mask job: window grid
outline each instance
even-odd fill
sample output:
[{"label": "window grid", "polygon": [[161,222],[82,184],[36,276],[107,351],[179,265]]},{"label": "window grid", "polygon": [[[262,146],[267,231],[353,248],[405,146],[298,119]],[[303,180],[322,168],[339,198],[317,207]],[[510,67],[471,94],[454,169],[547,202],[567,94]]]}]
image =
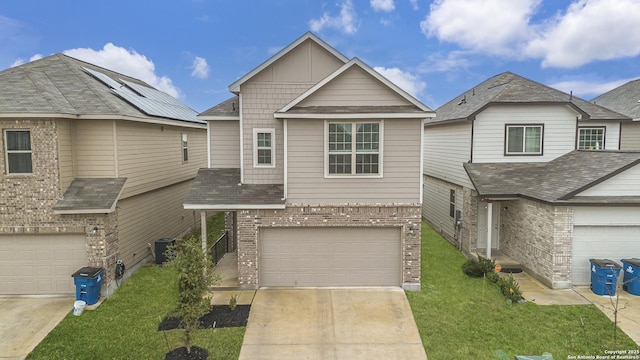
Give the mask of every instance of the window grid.
[{"label": "window grid", "polygon": [[274,135],[275,129],[254,129],[254,166],[259,167],[274,167]]},{"label": "window grid", "polygon": [[30,136],[30,130],[5,130],[5,142],[6,164],[8,174],[27,174],[32,173],[32,156]]},{"label": "window grid", "polygon": [[578,149],[589,150],[600,150],[604,148],[604,136],[605,128],[579,128]]},{"label": "window grid", "polygon": [[[359,174],[363,175],[368,174],[380,174],[380,158],[379,154],[380,140],[380,123],[328,123],[328,173],[332,175],[344,174],[347,175]],[[355,129],[355,148],[354,145],[353,129]]]}]

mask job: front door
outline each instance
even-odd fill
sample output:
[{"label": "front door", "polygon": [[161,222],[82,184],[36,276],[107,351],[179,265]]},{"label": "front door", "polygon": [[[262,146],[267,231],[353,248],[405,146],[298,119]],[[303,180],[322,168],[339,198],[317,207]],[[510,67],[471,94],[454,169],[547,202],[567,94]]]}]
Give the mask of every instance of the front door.
[{"label": "front door", "polygon": [[[487,235],[489,232],[488,222],[489,224],[488,213],[489,203],[482,201],[478,201],[478,226],[477,249],[480,253],[486,254],[487,250]],[[491,252],[495,254],[499,248],[500,230],[500,202],[492,202],[491,227]]]}]

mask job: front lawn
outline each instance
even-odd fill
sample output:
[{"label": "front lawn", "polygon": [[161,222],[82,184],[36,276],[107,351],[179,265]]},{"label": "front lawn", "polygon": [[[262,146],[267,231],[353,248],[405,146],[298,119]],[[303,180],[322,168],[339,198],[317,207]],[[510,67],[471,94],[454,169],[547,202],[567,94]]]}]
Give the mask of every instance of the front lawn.
[{"label": "front lawn", "polygon": [[[165,354],[175,348],[182,346],[179,329],[164,332],[156,330],[162,318],[178,307],[177,276],[174,268],[159,266],[147,266],[138,269],[124,285],[94,311],[87,310],[79,317],[69,314],[34,350],[26,359],[164,359]],[[208,349],[210,359],[237,359],[242,345],[245,328],[204,329],[197,331],[192,345]]]},{"label": "front lawn", "polygon": [[533,303],[507,304],[496,284],[481,279],[467,277],[460,269],[466,259],[459,251],[423,222],[422,231],[422,291],[406,292],[429,359],[439,360],[478,359],[497,359],[498,354],[508,354],[508,359],[513,359],[515,355],[539,355],[545,352],[551,353],[555,359],[567,359],[571,355],[604,355],[607,349],[629,350],[639,348],[628,336],[618,329],[617,342],[613,342],[613,323],[593,305],[565,306],[540,306]]}]

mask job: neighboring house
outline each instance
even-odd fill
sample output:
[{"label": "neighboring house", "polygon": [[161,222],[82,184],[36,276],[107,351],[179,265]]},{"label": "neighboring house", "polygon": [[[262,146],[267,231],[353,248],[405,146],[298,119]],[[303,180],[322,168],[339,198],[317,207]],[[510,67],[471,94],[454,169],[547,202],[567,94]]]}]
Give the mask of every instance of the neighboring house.
[{"label": "neighboring house", "polygon": [[177,236],[200,224],[195,212],[183,210],[182,203],[199,168],[206,165],[206,124],[196,118],[197,113],[176,100],[141,81],[61,54],[57,54],[0,72],[0,153],[2,157],[0,164],[0,295],[45,294],[68,294],[76,292],[71,274],[83,266],[104,267],[103,294],[108,295],[115,286],[114,275],[116,260],[123,260],[128,274],[151,256],[148,244],[160,238]]},{"label": "neighboring house", "polygon": [[307,33],[228,87],[236,96],[200,114],[199,118],[207,121],[209,138],[209,167],[200,170],[185,204],[185,209],[201,210],[203,219],[208,211],[226,211],[228,227],[237,246],[239,283],[241,287],[280,286],[401,286],[407,289],[420,289],[421,151],[424,118],[434,117],[433,111],[356,58],[349,59],[311,33]]},{"label": "neighboring house", "polygon": [[501,254],[511,257],[527,271],[552,288],[589,284],[589,258],[620,258],[640,257],[640,152],[618,152],[621,127],[632,120],[628,117],[508,72],[488,79],[436,110],[437,117],[425,123],[423,217],[438,231],[467,254],[489,256]]},{"label": "neighboring house", "polygon": [[595,98],[591,101],[598,105],[603,106],[632,118],[633,122],[623,122],[622,127],[620,145],[621,150],[640,150],[640,80],[634,80],[625,84]]}]

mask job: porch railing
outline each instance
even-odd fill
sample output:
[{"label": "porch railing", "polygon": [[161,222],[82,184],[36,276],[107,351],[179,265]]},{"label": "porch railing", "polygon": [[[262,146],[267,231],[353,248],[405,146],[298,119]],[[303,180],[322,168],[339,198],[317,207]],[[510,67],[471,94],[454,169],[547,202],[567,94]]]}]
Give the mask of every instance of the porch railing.
[{"label": "porch railing", "polygon": [[210,248],[210,252],[212,259],[214,265],[217,265],[222,258],[228,251],[228,246],[229,236],[228,231],[225,231],[215,242]]}]

